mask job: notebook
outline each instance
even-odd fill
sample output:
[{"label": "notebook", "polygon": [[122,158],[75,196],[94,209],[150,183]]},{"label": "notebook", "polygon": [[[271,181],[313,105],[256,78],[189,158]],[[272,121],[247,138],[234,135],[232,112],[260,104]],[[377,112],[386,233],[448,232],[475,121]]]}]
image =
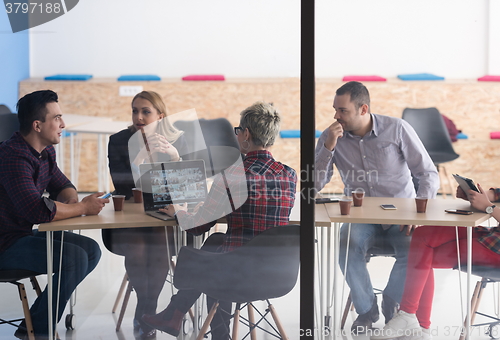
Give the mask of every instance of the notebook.
[{"label": "notebook", "polygon": [[207,194],[207,184],[205,172],[205,165],[203,160],[190,160],[186,161],[169,162],[148,164],[141,164],[140,167],[144,209],[146,214],[164,220],[169,220],[174,219],[158,210],[170,204],[177,204],[188,203],[188,207],[192,208],[202,201],[205,201]]}]

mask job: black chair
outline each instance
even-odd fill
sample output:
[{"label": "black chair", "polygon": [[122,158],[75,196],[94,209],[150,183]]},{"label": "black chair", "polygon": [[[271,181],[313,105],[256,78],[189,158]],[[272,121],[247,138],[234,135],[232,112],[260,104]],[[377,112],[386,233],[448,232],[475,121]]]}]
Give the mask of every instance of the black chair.
[{"label": "black chair", "polygon": [[32,285],[38,297],[41,293],[40,287],[36,278],[37,275],[42,275],[39,273],[27,270],[0,270],[0,283],[9,283],[17,286],[19,295],[22,305],[24,316],[24,318],[13,319],[7,320],[0,318],[0,324],[9,324],[18,328],[20,322],[25,321],[27,331],[29,340],[33,340],[35,339],[29,305],[24,284],[20,281],[24,279],[30,279]]},{"label": "black chair", "polygon": [[[485,333],[489,335],[493,339],[498,339],[498,330],[494,330],[496,326],[500,325],[500,319],[496,317],[479,312],[478,311],[483,292],[489,282],[490,283],[500,282],[500,267],[494,267],[473,265],[471,271],[472,274],[482,278],[476,284],[471,300],[470,323],[471,327],[476,327],[487,326]],[[494,321],[480,324],[474,324],[476,314],[493,320]],[[467,272],[467,265],[462,265],[460,270]],[[465,334],[461,334],[459,339],[462,340],[465,338]],[[466,325],[466,320],[464,320],[464,330]]]},{"label": "black chair", "polygon": [[[183,159],[204,159],[208,178],[217,174],[231,166],[241,154],[239,150],[239,146],[233,128],[227,119],[223,118],[216,119],[200,119],[197,121],[178,121],[174,123],[174,126],[183,131],[189,147],[192,151],[186,155],[182,155]],[[199,122],[199,129],[197,125]]]},{"label": "black chair", "polygon": [[4,104],[0,104],[0,114],[11,113],[12,113],[10,109],[5,105]]},{"label": "black chair", "polygon": [[12,135],[15,132],[19,130],[19,123],[17,114],[9,113],[2,113],[4,114],[0,114],[0,141],[3,141],[9,139]]},{"label": "black chair", "polygon": [[[386,257],[394,257],[395,253],[392,246],[386,242],[384,238],[379,238],[374,246],[369,249],[368,250],[365,257],[367,264],[372,257],[377,257],[381,256]],[[349,293],[344,310],[341,321],[341,325],[340,326],[343,330],[349,313],[349,312],[353,310],[354,306],[352,302],[351,293]],[[373,288],[375,295],[379,295],[383,293],[382,289]]]},{"label": "black chair", "polygon": [[441,190],[443,194],[448,193],[454,195],[454,188],[446,169],[442,164],[456,159],[460,156],[454,151],[449,133],[441,114],[436,108],[428,108],[420,109],[406,108],[403,112],[402,118],[406,121],[413,127],[440,173],[447,181],[450,191]]},{"label": "black chair", "polygon": [[[292,290],[296,283],[299,269],[299,259],[300,225],[291,225],[271,228],[263,232],[247,243],[231,252],[225,253],[214,253],[187,247],[181,248],[177,262],[177,268],[174,278],[174,286],[179,289],[195,289],[217,300],[235,302],[236,307],[233,317],[233,340],[237,338],[239,321],[249,326],[249,334],[259,329],[271,334],[271,331],[265,329],[259,325],[264,320],[279,339],[288,339],[275,310],[269,300],[283,296]],[[257,321],[252,320],[251,312],[255,307],[251,302],[265,300],[268,306],[265,313],[260,313],[261,319]],[[218,307],[217,302],[208,315],[196,340],[202,340]],[[245,307],[249,308],[249,319],[240,316],[240,310]],[[270,313],[278,330],[265,318]]]}]

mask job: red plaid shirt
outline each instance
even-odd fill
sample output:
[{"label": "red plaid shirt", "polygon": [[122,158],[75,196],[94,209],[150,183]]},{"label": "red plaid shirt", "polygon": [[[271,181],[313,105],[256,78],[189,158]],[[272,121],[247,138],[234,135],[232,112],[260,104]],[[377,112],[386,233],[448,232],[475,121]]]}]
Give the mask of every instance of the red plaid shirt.
[{"label": "red plaid shirt", "polygon": [[228,208],[230,202],[232,206],[237,205],[238,197],[248,197],[243,204],[233,211],[226,211],[226,216],[228,228],[222,248],[223,252],[230,251],[244,244],[263,231],[276,226],[288,224],[290,212],[294,204],[297,178],[295,170],[279,162],[275,161],[270,152],[266,151],[255,151],[247,154],[243,161],[246,178],[246,181],[241,181],[241,173],[239,177],[236,171],[225,171],[225,175],[231,195],[228,203],[228,192],[222,176],[218,176],[214,182],[206,201],[197,214],[192,214],[181,211],[176,215],[183,227],[190,233],[199,235],[209,230],[221,216],[216,215]]},{"label": "red plaid shirt", "polygon": [[[499,254],[500,254],[500,224],[499,226],[492,228],[481,227],[477,227],[477,232],[482,235],[477,240],[487,248]],[[490,188],[494,193],[494,202],[500,201],[500,188]]]},{"label": "red plaid shirt", "polygon": [[26,142],[21,135],[17,132],[8,140],[0,144],[0,252],[4,251],[18,239],[25,236],[32,235],[32,225],[51,221],[56,214],[56,207],[53,200],[42,196],[45,190],[51,194],[51,198],[57,197],[58,193],[66,187],[73,187],[70,181],[58,168],[55,159],[55,151],[53,146],[49,146],[39,153]]}]

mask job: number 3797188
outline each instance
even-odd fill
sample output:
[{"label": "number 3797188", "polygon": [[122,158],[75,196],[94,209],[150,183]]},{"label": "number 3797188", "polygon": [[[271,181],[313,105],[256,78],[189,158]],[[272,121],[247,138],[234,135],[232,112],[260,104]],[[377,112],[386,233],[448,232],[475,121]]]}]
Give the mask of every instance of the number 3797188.
[{"label": "number 3797188", "polygon": [[30,13],[30,14],[39,13],[48,13],[46,14],[55,13],[60,13],[62,9],[61,8],[61,4],[58,2],[53,3],[47,2],[40,3],[32,2],[28,3],[24,2],[22,3],[5,3],[6,11],[8,14],[15,13],[21,13],[25,14]]}]

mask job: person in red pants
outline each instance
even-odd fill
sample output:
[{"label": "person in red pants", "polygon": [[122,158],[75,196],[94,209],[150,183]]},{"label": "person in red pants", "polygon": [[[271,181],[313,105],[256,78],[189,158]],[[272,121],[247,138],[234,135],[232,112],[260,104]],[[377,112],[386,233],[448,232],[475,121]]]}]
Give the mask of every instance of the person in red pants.
[{"label": "person in red pants", "polygon": [[[370,339],[385,339],[424,340],[432,339],[430,332],[430,318],[434,289],[434,281],[433,268],[453,268],[457,266],[459,256],[461,265],[467,263],[467,228],[458,228],[458,248],[457,250],[456,227],[430,226],[424,226],[416,229],[413,235],[410,247],[406,281],[399,312],[385,326],[380,332],[374,332]],[[472,252],[473,256],[472,261],[473,265],[500,267],[500,225],[492,228],[478,227],[473,227]],[[500,201],[500,188],[495,188],[485,192],[478,183],[479,193],[471,190],[468,193],[471,206],[487,213],[500,222],[500,208],[491,203]],[[462,189],[457,187],[457,197],[467,200],[467,196]]]}]

